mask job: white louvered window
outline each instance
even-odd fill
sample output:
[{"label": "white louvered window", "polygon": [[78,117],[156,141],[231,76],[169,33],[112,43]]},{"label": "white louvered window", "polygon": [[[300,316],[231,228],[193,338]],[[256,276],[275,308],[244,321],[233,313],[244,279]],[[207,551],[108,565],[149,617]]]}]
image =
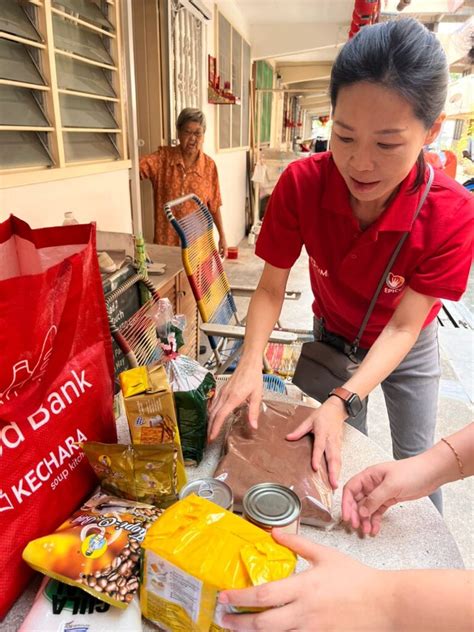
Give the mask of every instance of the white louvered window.
[{"label": "white louvered window", "polygon": [[35,170],[43,168],[61,168],[79,164],[121,160],[126,158],[123,87],[121,81],[120,1],[114,0],[1,0],[0,5],[0,170],[6,173],[19,170]]}]

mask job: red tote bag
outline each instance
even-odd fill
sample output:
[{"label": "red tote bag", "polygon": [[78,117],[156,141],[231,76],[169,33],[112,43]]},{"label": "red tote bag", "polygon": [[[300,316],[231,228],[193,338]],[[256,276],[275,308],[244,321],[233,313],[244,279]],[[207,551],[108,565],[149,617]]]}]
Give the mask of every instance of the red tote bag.
[{"label": "red tote bag", "polygon": [[95,225],[74,225],[33,230],[24,222],[12,216],[0,225],[0,516],[1,549],[0,564],[0,620],[31,577],[31,571],[21,558],[24,547],[30,540],[54,531],[75,509],[96,484],[96,479],[78,443],[85,440],[116,442],[113,408],[113,364],[111,343],[95,246]]}]

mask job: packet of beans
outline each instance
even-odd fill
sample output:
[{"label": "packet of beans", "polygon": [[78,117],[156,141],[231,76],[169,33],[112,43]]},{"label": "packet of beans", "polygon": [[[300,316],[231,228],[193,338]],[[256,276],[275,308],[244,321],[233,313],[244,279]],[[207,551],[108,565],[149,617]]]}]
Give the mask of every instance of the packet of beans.
[{"label": "packet of beans", "polygon": [[162,511],[153,506],[108,495],[98,492],[67,520],[52,534],[31,541],[23,551],[23,558],[30,566],[48,576],[70,585],[79,587],[98,598],[114,606],[126,608],[136,594],[139,584],[140,560],[141,545],[151,524],[161,515]]}]

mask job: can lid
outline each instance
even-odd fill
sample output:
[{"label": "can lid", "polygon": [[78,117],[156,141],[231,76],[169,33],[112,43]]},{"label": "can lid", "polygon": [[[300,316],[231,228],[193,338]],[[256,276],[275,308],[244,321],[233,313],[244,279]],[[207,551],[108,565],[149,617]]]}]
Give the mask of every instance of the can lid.
[{"label": "can lid", "polygon": [[183,487],[179,493],[179,499],[182,499],[194,493],[200,497],[207,499],[228,510],[232,506],[233,500],[233,494],[231,489],[227,484],[220,480],[209,477],[210,478],[203,478],[191,481]]},{"label": "can lid", "polygon": [[247,492],[243,500],[243,508],[245,515],[252,520],[262,524],[274,527],[283,526],[290,524],[298,518],[301,512],[301,501],[294,491],[285,486],[273,483],[261,483],[250,488]]}]

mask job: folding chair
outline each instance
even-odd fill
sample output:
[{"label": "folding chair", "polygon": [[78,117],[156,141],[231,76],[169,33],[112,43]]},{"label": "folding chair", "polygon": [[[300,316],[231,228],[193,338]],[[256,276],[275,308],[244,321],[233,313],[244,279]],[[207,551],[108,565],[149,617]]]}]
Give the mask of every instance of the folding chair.
[{"label": "folding chair", "polygon": [[[160,297],[156,289],[149,279],[141,274],[134,274],[118,286],[118,288],[106,294],[105,300],[111,334],[125,358],[130,368],[152,364],[160,359],[163,353],[159,345],[160,341],[156,329],[156,323],[153,318],[153,314]],[[114,305],[118,299],[132,288],[135,284],[142,285],[149,291],[150,297],[131,317],[118,326],[112,316]]]},{"label": "folding chair", "polygon": [[[286,402],[305,403],[306,405],[318,407],[321,404],[308,396],[295,385],[284,380],[278,376],[273,374],[263,374],[263,397],[267,399],[279,399]],[[215,375],[217,391],[226,385],[232,375],[227,374],[225,375]]]},{"label": "folding chair", "polygon": [[[263,385],[264,393],[269,393],[267,392],[275,393],[279,395],[287,395],[288,390],[286,382],[279,376],[274,374],[263,374]],[[230,374],[220,374],[215,376],[216,386],[218,390],[227,383],[231,376]]]},{"label": "folding chair", "polygon": [[[233,291],[237,295],[250,295],[256,288],[245,287],[231,288],[214,241],[213,232],[213,218],[205,205],[195,194],[190,194],[164,204],[164,210],[168,219],[178,234],[181,243],[183,264],[198,307],[202,322],[200,329],[207,336],[214,355],[216,375],[225,372],[234,362],[240,354],[245,331],[245,318],[239,317],[233,296]],[[286,377],[292,375],[301,350],[301,339],[307,339],[310,332],[276,329],[270,334],[269,342],[262,360],[265,372],[275,372]],[[192,199],[197,207],[194,212],[178,220],[173,214],[171,208]],[[285,298],[293,300],[299,298],[299,292],[286,292]]]}]

